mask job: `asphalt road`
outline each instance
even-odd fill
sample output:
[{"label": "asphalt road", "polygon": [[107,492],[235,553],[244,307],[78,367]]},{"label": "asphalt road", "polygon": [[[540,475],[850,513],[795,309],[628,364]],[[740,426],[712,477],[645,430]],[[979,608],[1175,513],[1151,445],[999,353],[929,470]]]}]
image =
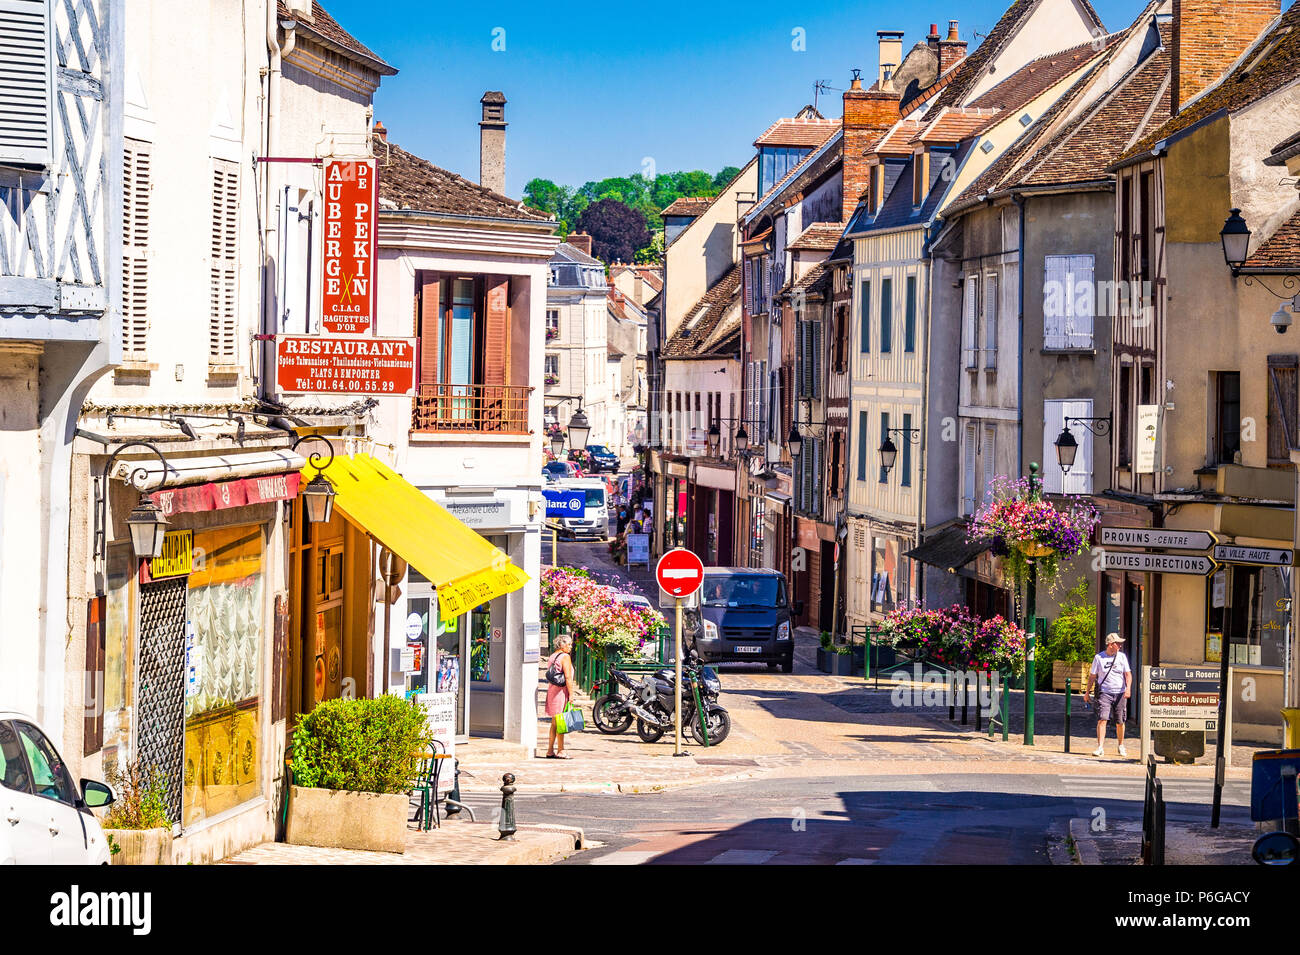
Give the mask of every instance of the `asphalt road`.
[{"label": "asphalt road", "polygon": [[[1055,775],[919,774],[866,777],[771,778],[650,794],[526,794],[517,797],[516,818],[519,823],[581,825],[594,847],[567,860],[564,864],[947,864],[996,863],[1022,865],[1047,864],[1049,839],[1060,840],[1072,817],[1129,829],[1142,818],[1142,780]],[[1168,820],[1208,821],[1210,784],[1197,780],[1165,782]],[[1234,781],[1226,791],[1224,822],[1248,823],[1248,786]],[[487,792],[467,798],[480,819],[494,819],[500,802]]]}]

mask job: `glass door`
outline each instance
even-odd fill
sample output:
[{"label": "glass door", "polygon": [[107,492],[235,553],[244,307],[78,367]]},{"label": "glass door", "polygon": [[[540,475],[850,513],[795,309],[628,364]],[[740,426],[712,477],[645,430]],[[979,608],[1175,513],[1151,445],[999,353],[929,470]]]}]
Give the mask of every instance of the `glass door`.
[{"label": "glass door", "polygon": [[410,692],[450,693],[455,695],[455,738],[457,743],[467,742],[469,733],[469,720],[471,660],[471,614],[465,614],[445,623],[438,619],[436,590],[428,580],[411,567],[408,577],[408,604],[406,634],[409,647],[418,648],[421,658],[421,669],[410,677]]}]

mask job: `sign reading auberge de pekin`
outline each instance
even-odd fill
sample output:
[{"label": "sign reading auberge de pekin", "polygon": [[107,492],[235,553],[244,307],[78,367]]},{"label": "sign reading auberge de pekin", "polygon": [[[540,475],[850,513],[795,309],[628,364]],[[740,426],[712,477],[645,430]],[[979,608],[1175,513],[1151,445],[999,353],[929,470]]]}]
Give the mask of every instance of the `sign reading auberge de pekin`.
[{"label": "sign reading auberge de pekin", "polygon": [[374,326],[375,310],[374,263],[377,204],[377,178],[374,159],[326,159],[324,163],[325,197],[322,285],[322,320],[325,331],[338,334],[364,334]]}]

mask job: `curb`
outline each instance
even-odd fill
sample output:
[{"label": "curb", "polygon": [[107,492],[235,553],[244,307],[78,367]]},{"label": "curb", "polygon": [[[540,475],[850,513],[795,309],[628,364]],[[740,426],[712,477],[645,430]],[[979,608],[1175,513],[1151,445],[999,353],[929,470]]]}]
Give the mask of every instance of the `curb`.
[{"label": "curb", "polygon": [[[585,844],[585,836],[580,829],[576,830],[577,836],[572,832],[549,831],[543,827],[520,825],[518,831],[532,833],[542,838],[533,844],[521,844],[491,860],[492,865],[548,865],[566,858],[581,849],[580,843]],[[490,823],[464,823],[468,825],[482,825],[490,828]]]},{"label": "curb", "polygon": [[[668,779],[643,779],[622,781],[555,783],[515,783],[516,792],[538,794],[595,793],[641,794],[667,791],[672,789],[734,782],[766,775],[770,770],[760,770],[705,777],[696,776]],[[462,781],[461,788],[462,793],[499,793],[499,787],[488,785],[480,786]]]},{"label": "curb", "polygon": [[1078,855],[1078,864],[1087,865],[1101,865],[1099,853],[1095,841],[1092,836],[1088,820],[1080,818],[1071,818],[1069,822],[1069,835],[1074,840]]}]

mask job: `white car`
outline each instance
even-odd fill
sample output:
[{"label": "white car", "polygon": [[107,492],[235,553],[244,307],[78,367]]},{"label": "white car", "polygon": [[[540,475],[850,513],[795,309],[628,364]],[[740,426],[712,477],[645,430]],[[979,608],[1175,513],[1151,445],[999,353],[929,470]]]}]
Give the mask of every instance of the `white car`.
[{"label": "white car", "polygon": [[84,779],[76,787],[60,754],[34,720],[14,711],[0,710],[0,864],[109,864],[110,852],[101,825],[90,809],[104,807],[116,799],[111,788],[102,782]]}]

